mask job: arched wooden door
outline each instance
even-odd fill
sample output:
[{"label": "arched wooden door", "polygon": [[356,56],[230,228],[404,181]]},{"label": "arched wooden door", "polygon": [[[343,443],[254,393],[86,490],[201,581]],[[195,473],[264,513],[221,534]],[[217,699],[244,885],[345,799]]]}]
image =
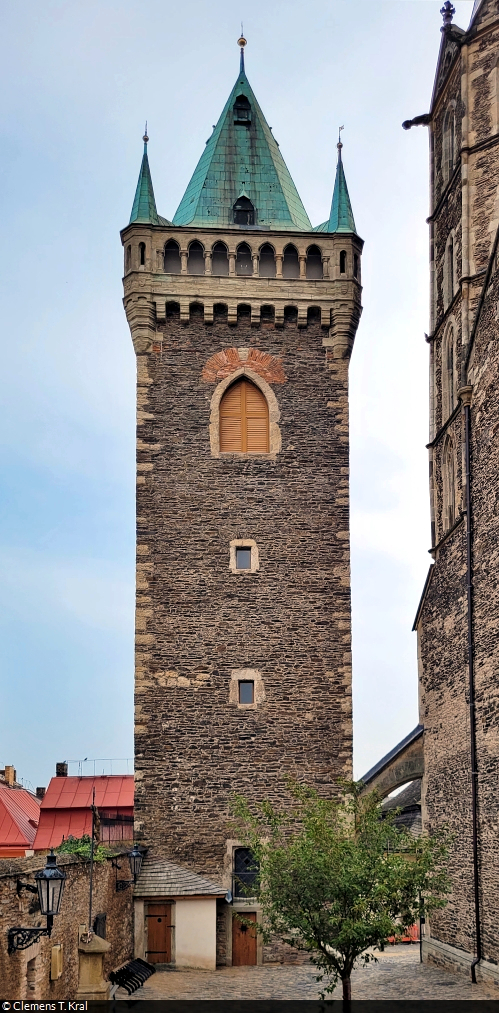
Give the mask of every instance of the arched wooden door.
[{"label": "arched wooden door", "polygon": [[224,394],[220,403],[220,452],[257,452],[264,453],[269,451],[269,414],[267,402],[263,394],[255,384],[243,377],[230,386]]}]

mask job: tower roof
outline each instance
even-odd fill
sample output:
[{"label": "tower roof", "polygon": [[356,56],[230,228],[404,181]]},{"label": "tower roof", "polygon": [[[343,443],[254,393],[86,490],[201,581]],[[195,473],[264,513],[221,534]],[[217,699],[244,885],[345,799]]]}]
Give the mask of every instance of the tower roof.
[{"label": "tower roof", "polygon": [[140,222],[156,225],[160,224],[157,212],[147,152],[147,145],[148,139],[147,128],[143,138],[144,142],[144,151],[135,196],[129,223]]},{"label": "tower roof", "polygon": [[254,225],[269,230],[312,230],[311,224],[272,132],[256,99],[245,73],[243,54],[240,72],[226,104],[201,157],[173,220],[173,225],[227,228],[234,225],[233,207],[241,196],[251,202],[255,210]]},{"label": "tower roof", "polygon": [[348,191],[341,153],[343,144],[340,141],[337,146],[338,150],[338,160],[332,202],[329,220],[316,227],[314,231],[320,232],[337,233],[352,233],[356,234],[356,228],[351,204]]}]

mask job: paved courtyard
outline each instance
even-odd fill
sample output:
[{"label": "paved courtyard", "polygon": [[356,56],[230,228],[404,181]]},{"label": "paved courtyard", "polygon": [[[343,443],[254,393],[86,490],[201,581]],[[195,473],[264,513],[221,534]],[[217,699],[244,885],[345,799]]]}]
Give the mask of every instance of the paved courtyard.
[{"label": "paved courtyard", "polygon": [[[166,1000],[317,1000],[318,986],[314,979],[315,969],[310,965],[299,966],[266,965],[259,967],[220,968],[215,971],[158,971],[133,995],[133,999]],[[499,995],[483,985],[473,985],[465,978],[419,962],[419,946],[398,946],[379,955],[379,962],[355,971],[352,977],[352,998],[359,1000],[444,1000],[498,999]],[[124,999],[127,994],[119,990],[115,998]],[[341,999],[341,985],[332,998]]]}]

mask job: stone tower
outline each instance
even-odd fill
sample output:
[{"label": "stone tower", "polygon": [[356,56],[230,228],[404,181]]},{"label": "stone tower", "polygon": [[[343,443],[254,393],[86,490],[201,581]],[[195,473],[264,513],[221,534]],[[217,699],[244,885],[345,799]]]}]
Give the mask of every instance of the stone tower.
[{"label": "stone tower", "polygon": [[338,144],[338,162],[330,218],[314,230],[246,76],[242,48],[240,72],[172,222],[157,214],[147,154],[147,137],[130,223],[122,232],[125,259],[124,304],[137,357],[136,810],[138,837],[154,853],[231,884],[233,848],[228,829],[230,799],[236,790],[253,799],[285,797],[285,779],[292,775],[329,796],[338,777],[352,775],[349,503],[348,363],[361,311],[361,239],[357,236]]},{"label": "stone tower", "polygon": [[498,852],[497,848],[499,753],[499,590],[498,567],[499,523],[498,467],[499,463],[499,276],[498,272],[499,210],[499,5],[497,0],[476,1],[467,32],[453,24],[454,10],[449,0],[443,6],[442,40],[430,112],[404,124],[427,123],[430,129],[431,208],[430,213],[431,316],[430,331],[430,422],[429,445],[433,564],[430,569],[415,621],[419,646],[420,721],[424,726],[423,820],[429,831],[447,824],[454,833],[451,851],[452,892],[448,906],[433,916],[424,944],[427,958],[499,980],[499,941],[497,932]]}]

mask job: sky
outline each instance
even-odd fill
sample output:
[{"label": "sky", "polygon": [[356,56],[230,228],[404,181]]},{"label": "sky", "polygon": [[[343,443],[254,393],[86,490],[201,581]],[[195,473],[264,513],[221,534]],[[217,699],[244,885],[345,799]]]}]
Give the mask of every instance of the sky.
[{"label": "sky", "polygon": [[[3,240],[0,246],[3,327],[0,396],[0,634],[1,638],[0,765],[13,764],[26,786],[46,785],[59,760],[70,760],[69,773],[93,773],[95,759],[97,772],[123,772],[133,754],[134,470],[135,360],[122,304],[122,249],[118,231],[128,223],[141,159],[144,122],[148,121],[150,163],[159,214],[171,219],[237,76],[239,22],[244,21],[247,73],[314,226],[326,219],[331,201],[338,126],[343,125],[343,159],[358,231],[363,239],[363,312],[351,363],[351,495],[355,775],[360,776],[418,723],[416,641],[411,628],[430,561],[427,470],[428,410],[428,233],[428,139],[425,127],[402,131],[401,122],[428,111],[441,35],[440,0],[254,0],[250,6],[230,0],[139,0],[27,0],[22,4],[3,4],[0,19],[0,125],[2,148],[0,194]],[[455,0],[455,23],[467,28],[473,2]]]}]

